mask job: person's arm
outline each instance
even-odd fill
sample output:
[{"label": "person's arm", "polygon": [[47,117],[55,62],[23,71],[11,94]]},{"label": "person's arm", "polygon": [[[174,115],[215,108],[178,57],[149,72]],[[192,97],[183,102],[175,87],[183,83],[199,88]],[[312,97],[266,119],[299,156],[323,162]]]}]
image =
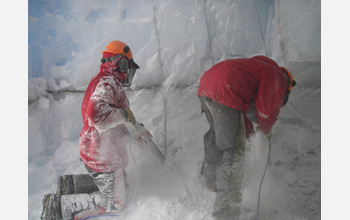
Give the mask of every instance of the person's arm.
[{"label": "person's arm", "polygon": [[89,125],[94,127],[100,131],[106,130],[110,128],[116,127],[118,125],[128,121],[127,116],[128,115],[124,109],[117,108],[115,104],[115,100],[116,100],[119,93],[118,89],[117,89],[115,84],[111,83],[107,80],[101,80],[97,86],[89,101],[87,108],[87,116],[89,121]]},{"label": "person's arm", "polygon": [[286,89],[285,86],[278,76],[277,74],[271,74],[265,73],[261,78],[261,79],[257,96],[256,107],[256,113],[258,126],[257,129],[264,133],[268,133],[272,128],[276,121],[280,111],[281,106],[282,107]]}]

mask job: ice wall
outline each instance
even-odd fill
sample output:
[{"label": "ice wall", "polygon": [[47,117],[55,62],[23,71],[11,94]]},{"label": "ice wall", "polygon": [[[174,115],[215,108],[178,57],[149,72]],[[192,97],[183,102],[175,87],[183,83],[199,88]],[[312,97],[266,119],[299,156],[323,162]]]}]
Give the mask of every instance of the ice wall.
[{"label": "ice wall", "polygon": [[251,56],[257,54],[267,54],[271,57],[281,62],[320,62],[320,0],[295,1],[279,0],[275,1],[269,0],[256,1],[252,0],[228,0],[224,1],[204,0],[188,0],[172,1],[166,0],[104,1],[30,0],[29,5],[29,79],[38,78],[52,79],[59,88],[76,87],[84,88],[91,77],[98,71],[101,52],[109,41],[117,39],[127,42],[131,46],[135,59],[141,67],[135,80],[135,86],[147,86],[164,83],[167,79],[172,84],[190,84],[197,80],[200,75],[213,64],[225,59],[240,56]]},{"label": "ice wall", "polygon": [[55,0],[38,2],[33,0],[29,2],[29,79],[39,77],[47,79],[53,78],[57,85],[62,88],[71,87],[84,87],[92,76],[98,71],[101,52],[109,41],[117,39],[127,42],[132,49],[135,59],[141,67],[135,80],[135,86],[146,86],[159,84],[167,80],[173,84],[190,84],[197,80],[203,72],[216,62],[238,55],[249,56],[253,54],[264,53],[263,42],[257,17],[259,12],[263,32],[266,32],[268,13],[273,2],[267,0],[255,2],[251,0],[221,1],[201,0],[191,1],[187,0],[175,1],[156,0],[122,1],[103,1],[103,3],[94,1],[59,1]]},{"label": "ice wall", "polygon": [[[65,0],[39,1],[34,0],[29,2],[29,78],[41,77],[47,79],[53,78],[60,88],[85,86],[91,77],[98,72],[101,56],[101,52],[108,42],[117,39],[127,42],[130,46],[135,54],[150,41],[152,36],[153,20],[152,1],[143,0],[127,1],[117,1],[113,0],[97,1],[88,0],[72,1]],[[37,8],[42,8],[39,13]]]},{"label": "ice wall", "polygon": [[272,56],[286,62],[321,62],[321,0],[298,0],[294,1],[282,0],[275,0],[273,11],[270,12],[269,22],[269,26],[267,30],[267,36],[268,48],[272,51]]}]

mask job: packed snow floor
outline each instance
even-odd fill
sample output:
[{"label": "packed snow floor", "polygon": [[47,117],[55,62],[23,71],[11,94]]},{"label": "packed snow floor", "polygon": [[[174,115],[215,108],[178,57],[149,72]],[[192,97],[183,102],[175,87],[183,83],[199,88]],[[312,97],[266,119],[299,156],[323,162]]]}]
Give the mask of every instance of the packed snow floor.
[{"label": "packed snow floor", "polygon": [[[200,103],[197,94],[198,82],[192,86],[176,87],[146,88],[135,91],[127,90],[131,106],[137,120],[145,125],[154,136],[154,141],[167,156],[163,164],[145,149],[130,145],[137,167],[130,166],[129,183],[135,187],[137,182],[135,200],[130,199],[130,211],[121,217],[106,217],[102,219],[149,220],[212,220],[211,215],[215,194],[205,188],[204,180],[200,173],[204,155],[203,136],[210,127],[201,111]],[[321,218],[321,169],[320,84],[320,64],[290,64],[295,73],[296,80],[300,82],[291,94],[288,105],[282,109],[279,119],[273,129],[271,162],[263,183],[261,196],[260,220],[316,220]],[[28,166],[29,184],[28,190],[29,212],[29,220],[39,220],[42,209],[41,201],[44,194],[56,192],[56,180],[58,175],[87,173],[79,157],[79,135],[82,124],[80,109],[83,93],[65,93],[63,94],[50,94],[29,104],[29,162]],[[245,178],[243,192],[244,219],[253,219],[256,210],[259,186],[268,156],[268,143],[263,135],[258,134],[247,142],[246,155]],[[135,191],[129,189],[129,198]],[[319,77],[313,78],[307,78],[311,75]]]}]

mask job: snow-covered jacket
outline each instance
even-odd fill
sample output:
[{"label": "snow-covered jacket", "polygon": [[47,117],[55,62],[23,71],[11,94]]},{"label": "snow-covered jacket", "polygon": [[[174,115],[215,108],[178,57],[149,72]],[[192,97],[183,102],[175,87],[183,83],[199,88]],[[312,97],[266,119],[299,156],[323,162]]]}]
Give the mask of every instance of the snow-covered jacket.
[{"label": "snow-covered jacket", "polygon": [[226,106],[236,109],[245,113],[245,118],[246,132],[252,134],[252,122],[246,116],[246,112],[252,107],[256,109],[255,112],[259,131],[265,132],[269,131],[276,121],[279,114],[280,109],[283,105],[283,101],[288,87],[284,73],[279,67],[276,62],[264,56],[256,56],[251,58],[235,59],[223,61],[215,65],[202,75],[198,91],[198,96],[204,96],[212,99]]},{"label": "snow-covered jacket", "polygon": [[119,72],[116,67],[118,59],[100,65],[100,72],[92,78],[86,90],[81,109],[81,113],[84,124],[80,135],[80,158],[89,168],[98,172],[109,172],[114,171],[118,168],[126,166],[128,162],[127,152],[125,146],[125,140],[126,130],[123,124],[126,119],[123,109],[129,109],[129,102],[125,93],[122,83],[126,78],[124,74]]}]

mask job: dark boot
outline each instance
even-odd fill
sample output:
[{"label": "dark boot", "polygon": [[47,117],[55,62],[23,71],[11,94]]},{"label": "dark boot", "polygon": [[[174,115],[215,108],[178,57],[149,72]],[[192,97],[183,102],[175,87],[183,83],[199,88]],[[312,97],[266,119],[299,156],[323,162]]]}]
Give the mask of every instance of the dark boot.
[{"label": "dark boot", "polygon": [[99,190],[93,179],[90,175],[86,174],[80,174],[78,175],[69,175],[59,176],[57,180],[57,194],[60,195],[78,194],[85,193],[91,193]]},{"label": "dark boot", "polygon": [[61,207],[60,200],[60,196],[55,194],[45,194],[42,201],[43,209],[42,214],[40,218],[42,219],[40,220],[62,220]]},{"label": "dark boot", "polygon": [[62,175],[64,176],[59,176],[57,180],[57,194],[60,195],[74,194],[74,188],[72,175]]}]

